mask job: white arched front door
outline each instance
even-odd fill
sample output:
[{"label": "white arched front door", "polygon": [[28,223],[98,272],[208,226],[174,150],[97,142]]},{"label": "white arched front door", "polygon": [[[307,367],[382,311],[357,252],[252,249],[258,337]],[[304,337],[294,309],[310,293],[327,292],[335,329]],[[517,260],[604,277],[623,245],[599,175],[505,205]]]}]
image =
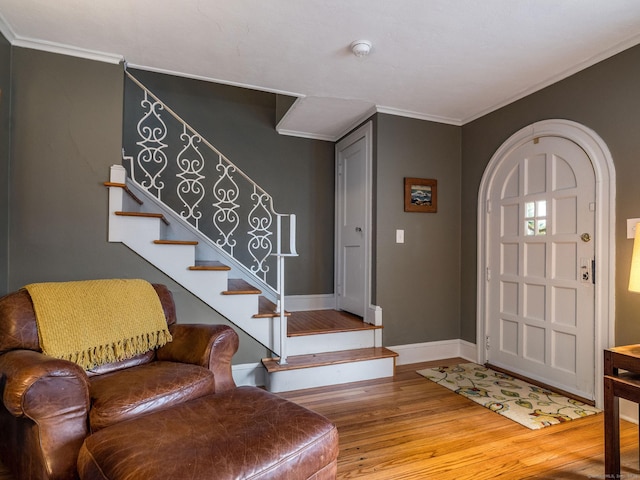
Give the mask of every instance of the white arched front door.
[{"label": "white arched front door", "polygon": [[[536,123],[512,136],[496,153],[485,171],[479,196],[479,288],[478,329],[479,361],[489,363],[589,399],[599,399],[601,395],[602,350],[612,342],[612,308],[613,230],[604,226],[613,221],[612,180],[613,165],[605,145],[594,132],[572,122],[557,120]],[[601,188],[605,176],[608,188]],[[594,283],[594,261],[597,275]]]}]

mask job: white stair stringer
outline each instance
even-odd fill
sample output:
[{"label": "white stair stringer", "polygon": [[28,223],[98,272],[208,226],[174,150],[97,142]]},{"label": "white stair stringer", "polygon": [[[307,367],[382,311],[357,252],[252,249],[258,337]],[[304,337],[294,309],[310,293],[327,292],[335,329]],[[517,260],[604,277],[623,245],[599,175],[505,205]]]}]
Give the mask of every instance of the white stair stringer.
[{"label": "white stair stringer", "polygon": [[[236,265],[213,248],[210,241],[204,241],[183,225],[184,221],[168,209],[160,207],[164,204],[148,206],[154,198],[130,182],[127,182],[123,167],[113,165],[111,183],[126,184],[135,196],[145,199],[142,206],[133,201],[122,188],[110,187],[109,192],[109,242],[121,242],[182,286],[267,348],[276,354],[280,351],[280,330],[278,318],[252,318],[258,311],[259,294],[225,295],[221,292],[228,290],[228,278],[240,278],[254,285],[260,283],[257,278],[240,274]],[[190,266],[196,265],[196,260],[216,260],[230,266],[230,271],[189,270]],[[168,226],[159,218],[117,215],[116,212],[123,212],[161,213],[168,219]],[[157,244],[153,242],[160,239],[179,240],[196,240],[198,245],[177,245]]]}]

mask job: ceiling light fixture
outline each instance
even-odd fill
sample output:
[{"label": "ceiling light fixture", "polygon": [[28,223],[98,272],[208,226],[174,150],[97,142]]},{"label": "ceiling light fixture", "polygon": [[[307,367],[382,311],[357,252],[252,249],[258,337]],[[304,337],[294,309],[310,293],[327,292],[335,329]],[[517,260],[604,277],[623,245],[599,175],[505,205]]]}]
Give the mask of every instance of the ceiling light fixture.
[{"label": "ceiling light fixture", "polygon": [[358,40],[351,43],[351,49],[355,56],[360,57],[367,56],[370,52],[372,45],[371,41],[365,40]]}]

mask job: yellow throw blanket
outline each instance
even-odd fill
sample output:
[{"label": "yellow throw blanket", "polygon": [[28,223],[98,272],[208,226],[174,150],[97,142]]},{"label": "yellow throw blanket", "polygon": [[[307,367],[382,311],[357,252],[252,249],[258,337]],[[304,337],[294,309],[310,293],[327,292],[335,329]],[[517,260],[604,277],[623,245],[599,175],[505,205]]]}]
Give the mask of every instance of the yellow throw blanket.
[{"label": "yellow throw blanket", "polygon": [[44,353],[50,356],[75,362],[87,370],[96,366],[132,357],[163,345],[172,340],[159,297],[151,284],[140,279],[109,279],[68,282],[35,283],[25,286],[32,299],[36,316],[40,345]]}]

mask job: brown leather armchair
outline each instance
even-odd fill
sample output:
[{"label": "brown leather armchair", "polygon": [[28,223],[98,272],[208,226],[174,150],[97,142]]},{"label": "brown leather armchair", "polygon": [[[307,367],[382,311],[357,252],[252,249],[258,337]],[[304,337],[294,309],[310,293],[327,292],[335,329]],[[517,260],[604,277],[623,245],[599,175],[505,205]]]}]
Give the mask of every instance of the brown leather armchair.
[{"label": "brown leather armchair", "polygon": [[105,365],[90,371],[85,371],[74,363],[45,356],[39,345],[34,309],[28,292],[22,289],[0,298],[0,459],[18,479],[74,479],[78,477],[76,464],[80,448],[89,434],[139,415],[178,405],[190,400],[232,389],[235,385],[231,373],[231,359],[238,347],[238,336],[230,327],[223,325],[197,325],[177,324],[175,306],[171,293],[165,286],[156,284],[154,288],[160,299],[173,341],[162,347],[130,359]]}]

